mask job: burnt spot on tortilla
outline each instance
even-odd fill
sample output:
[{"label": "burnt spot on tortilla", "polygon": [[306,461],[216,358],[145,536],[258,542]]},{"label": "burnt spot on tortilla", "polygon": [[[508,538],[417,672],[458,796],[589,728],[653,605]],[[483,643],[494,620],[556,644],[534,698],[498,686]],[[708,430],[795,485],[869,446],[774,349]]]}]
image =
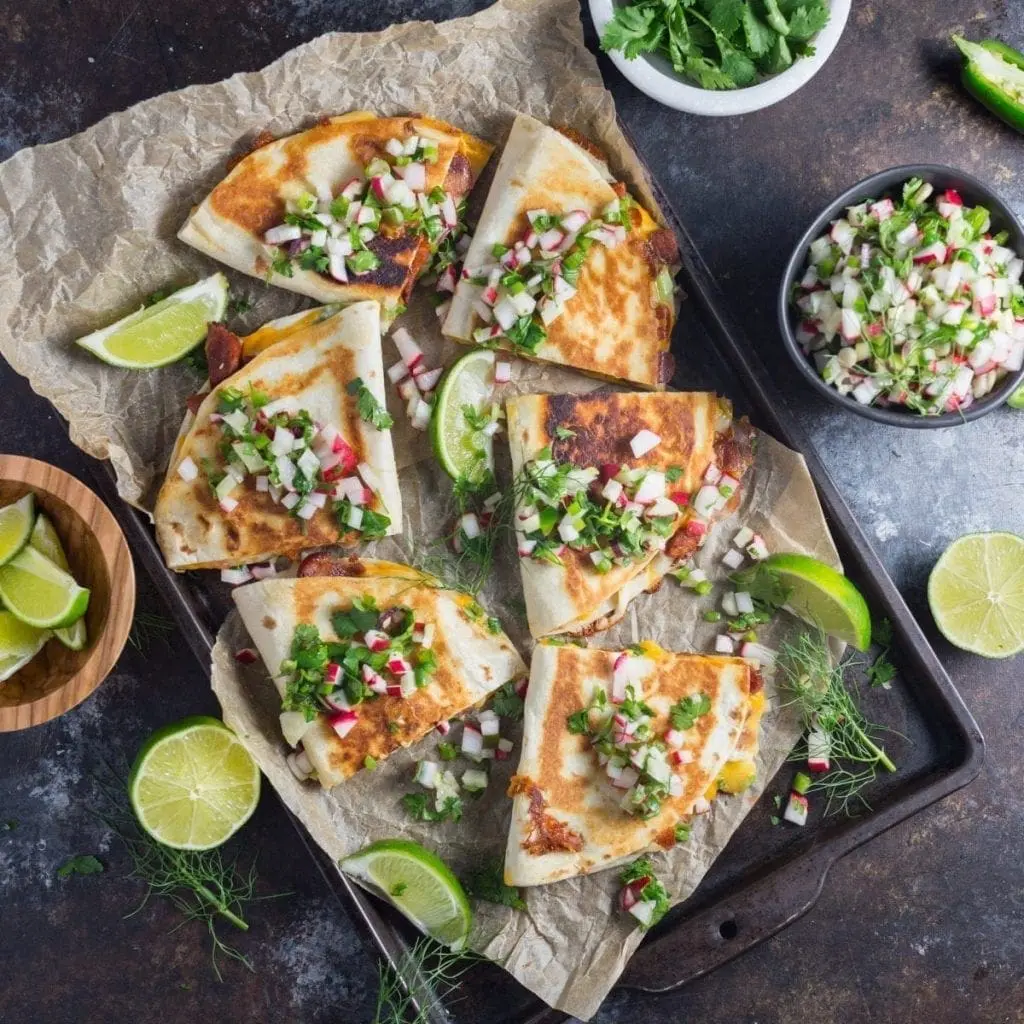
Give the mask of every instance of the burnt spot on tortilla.
[{"label": "burnt spot on tortilla", "polygon": [[423,248],[429,253],[429,245],[425,237],[407,232],[396,236],[378,235],[367,243],[367,247],[378,257],[379,263],[377,267],[363,274],[353,275],[354,281],[386,289],[404,289],[407,284],[411,286],[415,276],[413,268],[417,260],[417,250]]},{"label": "burnt spot on tortilla", "polygon": [[239,153],[229,158],[226,164],[226,170],[230,171],[242,160],[250,154],[274,141],[275,137],[272,132],[267,129],[262,129],[256,135],[249,144]]},{"label": "burnt spot on tortilla", "polygon": [[262,626],[268,630],[274,630],[277,626],[277,621],[269,615],[265,615],[262,620]]}]

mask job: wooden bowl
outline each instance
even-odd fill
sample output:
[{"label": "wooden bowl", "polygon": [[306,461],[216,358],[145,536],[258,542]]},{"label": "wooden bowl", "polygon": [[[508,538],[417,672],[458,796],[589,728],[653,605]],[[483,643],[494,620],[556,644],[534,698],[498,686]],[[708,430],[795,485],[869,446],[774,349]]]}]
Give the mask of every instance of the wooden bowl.
[{"label": "wooden bowl", "polygon": [[120,527],[101,500],[77,479],[46,463],[18,456],[0,455],[0,506],[12,503],[31,491],[35,496],[37,509],[49,517],[57,531],[76,580],[92,591],[85,619],[89,641],[83,651],[74,652],[52,638],[30,663],[0,686],[0,731],[13,731],[44,723],[76,706],[97,688],[109,673],[123,650],[132,622],[135,603],[135,574],[130,552]]}]

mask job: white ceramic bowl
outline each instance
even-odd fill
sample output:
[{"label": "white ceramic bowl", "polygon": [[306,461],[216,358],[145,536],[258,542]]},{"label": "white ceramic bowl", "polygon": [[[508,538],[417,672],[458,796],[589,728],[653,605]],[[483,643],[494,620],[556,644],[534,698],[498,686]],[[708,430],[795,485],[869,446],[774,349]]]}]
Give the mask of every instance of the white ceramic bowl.
[{"label": "white ceramic bowl", "polygon": [[[807,83],[823,65],[836,47],[850,13],[851,0],[831,0],[829,22],[812,41],[815,51],[814,56],[798,58],[790,68],[755,85],[733,90],[706,90],[686,83],[673,70],[670,63],[659,56],[642,56],[628,61],[620,51],[612,51],[609,55],[622,74],[639,89],[655,100],[674,109],[707,116],[722,116],[742,114],[765,108],[787,97]],[[612,17],[615,5],[612,0],[589,0],[590,12],[599,36]]]}]

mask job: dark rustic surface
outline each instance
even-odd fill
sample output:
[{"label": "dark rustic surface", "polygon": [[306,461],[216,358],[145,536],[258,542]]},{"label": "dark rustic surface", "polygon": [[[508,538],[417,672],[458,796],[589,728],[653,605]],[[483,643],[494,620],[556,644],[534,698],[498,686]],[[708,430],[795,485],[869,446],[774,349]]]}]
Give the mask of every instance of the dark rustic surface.
[{"label": "dark rustic surface", "polygon": [[[958,165],[994,183],[1024,213],[1023,141],[962,96],[947,40],[951,30],[1024,44],[1024,15],[1018,2],[923,0],[895,4],[859,0],[833,59],[804,90],[770,110],[734,119],[702,120],[656,106],[602,64],[624,119],[771,368],[800,409],[803,421],[976,716],[989,744],[988,764],[975,784],[850,856],[833,870],[816,910],[768,943],[687,989],[658,998],[616,991],[598,1017],[602,1024],[677,1021],[846,1024],[914,1020],[948,1024],[1024,1022],[1024,772],[1020,662],[990,663],[954,651],[933,631],[923,595],[927,572],[949,539],[973,529],[1024,530],[1024,414],[1002,411],[971,426],[921,434],[874,427],[821,403],[789,376],[771,313],[776,284],[790,247],[812,214],[845,185],[891,164],[930,160]],[[58,722],[0,741],[0,1020],[13,1022],[366,1021],[372,1015],[373,967],[269,794],[233,850],[259,855],[262,892],[291,890],[291,897],[258,905],[239,945],[254,960],[256,975],[228,965],[225,985],[214,982],[201,929],[193,924],[171,934],[178,918],[157,903],[125,920],[142,890],[122,877],[128,866],[122,851],[90,814],[104,757],[123,767],[149,730],[189,713],[216,711],[202,673],[175,635],[127,651],[115,673],[93,698]],[[486,5],[478,0],[383,0],[373,4],[319,0],[183,0],[170,9],[129,0],[32,0],[6,9],[0,31],[0,156],[80,130],[106,114],[163,91],[257,67],[324,30],[378,29],[397,19],[451,17]],[[0,448],[48,460],[84,476],[89,461],[68,444],[55,415],[0,363]],[[106,875],[58,880],[55,869],[75,853],[99,853]],[[162,611],[147,581],[140,579],[140,609]]]}]

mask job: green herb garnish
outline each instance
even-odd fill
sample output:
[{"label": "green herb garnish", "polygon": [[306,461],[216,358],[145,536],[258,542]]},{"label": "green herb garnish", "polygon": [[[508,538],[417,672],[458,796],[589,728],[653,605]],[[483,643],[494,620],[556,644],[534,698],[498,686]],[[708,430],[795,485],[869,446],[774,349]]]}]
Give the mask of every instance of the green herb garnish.
[{"label": "green herb garnish", "polygon": [[625,868],[620,874],[620,880],[623,886],[644,882],[637,894],[641,900],[655,903],[654,911],[648,924],[638,924],[642,931],[647,931],[661,920],[670,908],[670,900],[668,892],[655,875],[652,863],[648,857],[640,857]]},{"label": "green herb garnish", "polygon": [[88,875],[101,873],[105,870],[103,864],[93,855],[78,855],[69,859],[61,866],[57,870],[58,877],[65,878],[75,875]]},{"label": "green herb garnish", "polygon": [[407,813],[415,820],[427,822],[440,822],[448,820],[459,822],[462,816],[463,808],[461,799],[456,796],[446,797],[439,809],[433,806],[431,795],[424,793],[417,792],[405,794],[400,801]]},{"label": "green herb garnish", "polygon": [[526,910],[526,903],[522,898],[518,888],[505,884],[503,877],[503,866],[501,861],[491,861],[483,866],[466,874],[462,879],[462,883],[468,895],[477,899],[518,910]]},{"label": "green herb garnish", "polygon": [[380,430],[390,429],[393,425],[393,418],[382,406],[377,398],[361,378],[357,377],[347,385],[346,389],[349,395],[357,396],[357,407],[360,418]]},{"label": "green herb garnish", "polygon": [[709,713],[711,708],[711,701],[707,694],[699,693],[681,699],[672,705],[669,716],[673,728],[680,730],[686,730],[692,728],[697,719]]}]

